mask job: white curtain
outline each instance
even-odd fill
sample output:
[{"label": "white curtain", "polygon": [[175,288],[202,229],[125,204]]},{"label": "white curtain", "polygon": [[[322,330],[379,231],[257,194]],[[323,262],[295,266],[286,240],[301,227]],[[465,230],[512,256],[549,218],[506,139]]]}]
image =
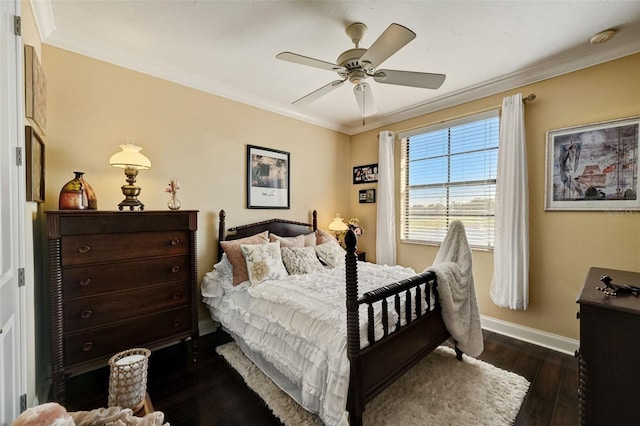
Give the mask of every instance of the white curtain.
[{"label": "white curtain", "polygon": [[379,264],[396,265],[395,211],[395,195],[394,191],[395,187],[394,176],[394,144],[395,136],[394,132],[388,131],[380,131],[379,136],[378,182],[377,218],[376,261]]},{"label": "white curtain", "polygon": [[526,310],[528,303],[529,244],[528,225],[528,201],[527,164],[524,119],[524,108],[521,94],[503,98],[498,156],[497,183],[497,192],[495,218],[494,274],[490,292],[491,298],[497,306]]}]

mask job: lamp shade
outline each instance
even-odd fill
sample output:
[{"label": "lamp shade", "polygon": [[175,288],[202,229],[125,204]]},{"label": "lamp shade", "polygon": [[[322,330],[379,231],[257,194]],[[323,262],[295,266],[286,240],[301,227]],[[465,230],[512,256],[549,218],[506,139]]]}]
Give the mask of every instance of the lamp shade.
[{"label": "lamp shade", "polygon": [[109,161],[112,166],[126,169],[128,168],[140,170],[151,169],[151,162],[147,157],[140,153],[142,148],[130,143],[120,145],[121,151],[111,156]]},{"label": "lamp shade", "polygon": [[336,216],[333,220],[329,225],[329,230],[336,232],[339,232],[348,230],[348,225],[344,223],[343,218],[342,218],[338,215],[336,215]]}]

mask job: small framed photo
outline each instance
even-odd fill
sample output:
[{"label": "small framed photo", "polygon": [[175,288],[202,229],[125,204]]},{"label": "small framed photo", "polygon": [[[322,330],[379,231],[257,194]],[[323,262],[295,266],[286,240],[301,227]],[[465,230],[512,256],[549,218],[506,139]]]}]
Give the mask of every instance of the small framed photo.
[{"label": "small framed photo", "polygon": [[378,163],[360,166],[353,167],[353,184],[359,184],[377,182],[378,180]]},{"label": "small framed photo", "polygon": [[545,203],[545,210],[640,210],[638,172],[638,157],[640,116],[548,131],[546,144]]},{"label": "small framed photo", "polygon": [[254,209],[290,209],[290,154],[287,152],[250,145],[247,145],[247,208]]},{"label": "small framed photo", "polygon": [[44,173],[45,167],[45,146],[43,141],[33,127],[29,126],[25,126],[25,153],[26,175],[26,201],[34,201],[40,203],[45,202],[45,178]]},{"label": "small framed photo", "polygon": [[374,189],[367,189],[363,190],[359,190],[359,203],[375,203],[376,201],[376,190]]}]

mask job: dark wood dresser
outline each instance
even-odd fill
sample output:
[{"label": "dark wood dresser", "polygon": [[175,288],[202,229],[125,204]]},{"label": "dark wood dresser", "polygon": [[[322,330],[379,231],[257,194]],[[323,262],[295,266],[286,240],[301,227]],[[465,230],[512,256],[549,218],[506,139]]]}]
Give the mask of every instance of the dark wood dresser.
[{"label": "dark wood dresser", "polygon": [[110,357],[120,351],[136,347],[145,347],[151,349],[190,337],[194,361],[197,354],[198,325],[197,320],[197,274],[196,245],[197,211],[48,211],[47,216],[47,232],[49,244],[49,268],[51,311],[53,398],[57,401],[64,402],[66,376],[106,365]]},{"label": "dark wood dresser", "polygon": [[580,425],[613,425],[620,426],[640,424],[640,298],[629,294],[609,296],[595,288],[605,286],[599,279],[605,275],[611,276],[613,284],[640,286],[640,273],[615,270],[594,267],[590,269],[583,288],[577,300],[580,305],[578,316],[580,323],[580,348],[577,354],[579,361],[579,379],[578,390]]}]

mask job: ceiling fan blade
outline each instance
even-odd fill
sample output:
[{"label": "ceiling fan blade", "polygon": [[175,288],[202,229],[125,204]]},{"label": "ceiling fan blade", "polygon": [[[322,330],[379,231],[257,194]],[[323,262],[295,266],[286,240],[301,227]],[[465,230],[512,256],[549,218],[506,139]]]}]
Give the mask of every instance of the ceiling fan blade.
[{"label": "ceiling fan blade", "polygon": [[371,46],[360,59],[360,62],[367,62],[371,64],[371,68],[376,68],[391,56],[416,37],[415,33],[407,28],[398,24],[392,23]]},{"label": "ceiling fan blade", "polygon": [[330,83],[292,102],[292,104],[305,105],[329,93],[342,85],[346,80],[337,80]]},{"label": "ceiling fan blade", "polygon": [[300,64],[314,67],[331,71],[345,71],[345,68],[335,64],[312,58],[290,52],[282,52],[275,56],[278,59]]},{"label": "ceiling fan blade", "polygon": [[388,70],[384,69],[376,72],[373,77],[376,82],[390,84],[432,89],[438,89],[443,83],[447,75],[442,74],[415,72],[408,71]]},{"label": "ceiling fan blade", "polygon": [[354,92],[361,113],[363,118],[370,115],[375,114],[377,110],[370,85],[364,82],[354,85]]}]

